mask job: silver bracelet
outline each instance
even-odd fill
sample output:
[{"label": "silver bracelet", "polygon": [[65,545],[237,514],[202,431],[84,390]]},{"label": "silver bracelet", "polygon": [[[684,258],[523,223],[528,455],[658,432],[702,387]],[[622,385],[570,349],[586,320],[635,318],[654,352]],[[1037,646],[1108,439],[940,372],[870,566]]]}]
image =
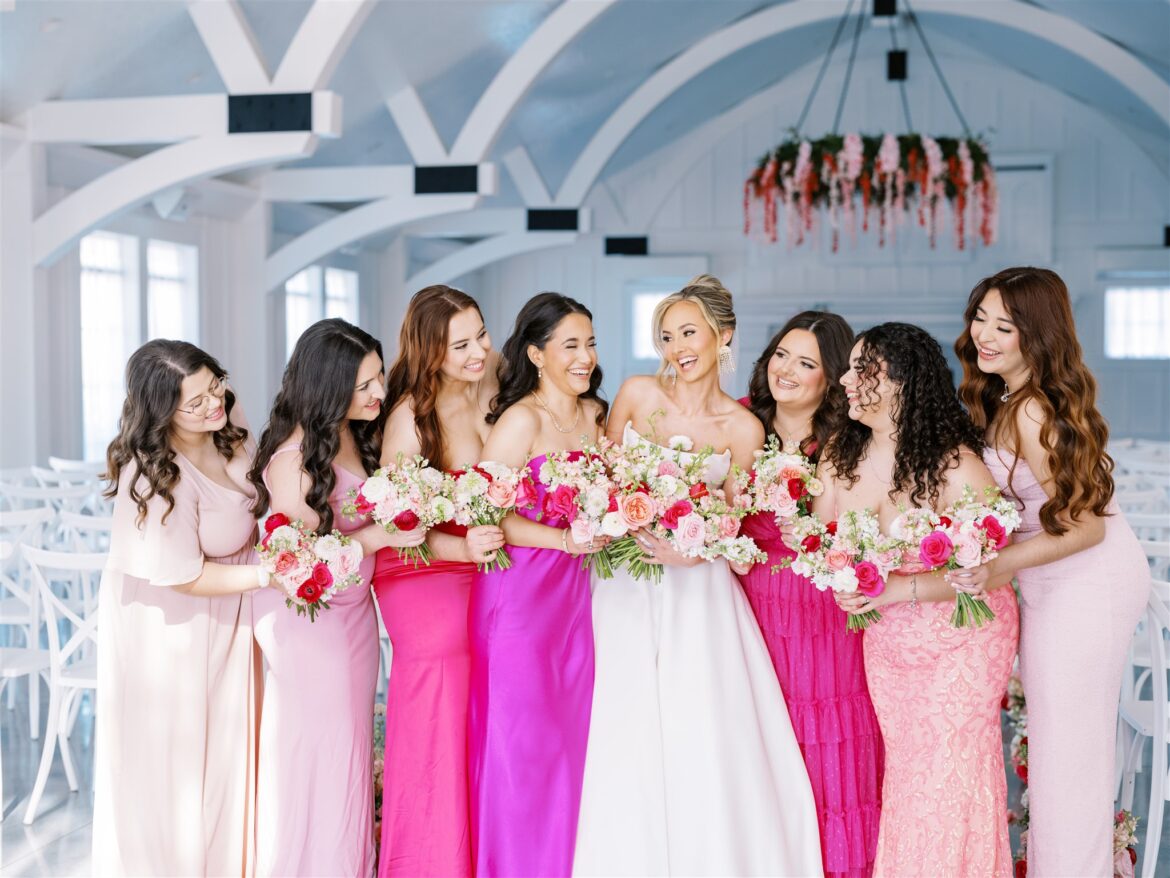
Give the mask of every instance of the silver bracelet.
[{"label": "silver bracelet", "polygon": [[567,542],[568,534],[568,528],[562,530],[562,550],[567,554],[571,554],[569,551]]},{"label": "silver bracelet", "polygon": [[270,572],[262,566],[258,565],[256,575],[257,583],[257,587],[261,589],[266,587],[270,584],[272,577]]},{"label": "silver bracelet", "polygon": [[918,609],[919,603],[917,596],[917,574],[913,574],[911,578],[912,591],[910,604],[913,609]]}]

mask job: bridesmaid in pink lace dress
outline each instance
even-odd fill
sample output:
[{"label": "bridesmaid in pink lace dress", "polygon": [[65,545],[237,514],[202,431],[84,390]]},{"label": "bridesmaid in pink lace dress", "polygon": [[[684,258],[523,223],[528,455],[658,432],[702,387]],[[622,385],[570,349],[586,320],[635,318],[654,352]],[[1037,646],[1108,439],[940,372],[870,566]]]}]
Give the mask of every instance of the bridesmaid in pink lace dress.
[{"label": "bridesmaid in pink lace dress", "polygon": [[965,369],[960,394],[987,437],[986,460],[1000,485],[1023,506],[1020,538],[991,563],[954,581],[979,592],[985,580],[1018,570],[1023,616],[1020,652],[1021,674],[1028,705],[1030,824],[1026,844],[1029,876],[1107,876],[1112,874],[1112,825],[1116,716],[1126,649],[1149,596],[1150,576],[1144,553],[1113,499],[1112,462],[1105,451],[1109,429],[1095,407],[1095,382],[1082,360],[1067,290],[1059,276],[1046,269],[1010,268],[980,282],[970,296],[965,314],[966,328],[954,346]]},{"label": "bridesmaid in pink lace dress", "polygon": [[[469,678],[468,607],[474,563],[504,544],[500,527],[464,528],[444,522],[427,536],[434,558],[428,567],[401,562],[394,548],[379,551],[373,587],[393,651],[387,695],[382,821],[378,871],[380,877],[448,876],[458,878],[471,874],[467,762],[467,714]],[[494,372],[498,360],[474,298],[448,286],[431,286],[417,292],[410,302],[402,325],[398,356],[389,371],[387,405],[390,410],[382,443],[383,464],[420,454],[436,466],[452,470],[478,461],[489,429],[484,416],[498,386]]]},{"label": "bridesmaid in pink lace dress", "polygon": [[[838,603],[850,613],[880,608],[882,619],[864,632],[865,660],[869,689],[887,747],[875,876],[1006,877],[1012,875],[999,706],[1017,652],[1018,610],[1008,576],[999,577],[987,598],[996,618],[979,628],[952,629],[949,620],[955,593],[943,574],[904,569],[891,575],[883,594],[875,598],[838,595]],[[995,483],[979,456],[983,439],[958,402],[940,346],[923,329],[905,324],[887,322],[861,334],[850,356],[850,368],[841,379],[849,401],[849,420],[831,440],[820,461],[827,488],[814,509],[831,518],[850,510],[875,509],[883,532],[890,532],[902,508],[924,506],[940,510],[957,500],[965,484],[978,491]]]},{"label": "bridesmaid in pink lace dress", "polygon": [[[877,845],[883,755],[881,735],[866,684],[861,638],[846,631],[846,614],[835,604],[831,592],[817,590],[812,583],[789,569],[775,567],[796,554],[785,545],[773,515],[753,514],[745,519],[742,530],[769,554],[767,563],[758,564],[740,578],[771,655],[810,777],[818,812],[825,875],[861,878],[870,874]],[[855,333],[842,318],[829,312],[805,311],[791,318],[769,343],[753,370],[746,403],[760,419],[768,433],[778,435],[785,449],[814,457],[846,417],[847,403],[839,379],[846,369]]]},{"label": "bridesmaid in pink lace dress", "polygon": [[363,582],[337,594],[314,622],[286,607],[283,595],[270,588],[256,604],[255,633],[268,665],[261,721],[257,806],[257,874],[263,876],[370,876],[374,873],[372,756],[373,712],[379,657],[378,632],[369,582],[378,548],[422,542],[422,532],[388,535],[382,527],[344,518],[339,512],[349,490],[357,487],[378,465],[377,422],[384,393],[381,345],[364,331],[337,318],[314,323],[300,338],[290,360],[249,477],[257,491],[257,511],[282,512],[323,533],[335,528],[359,541],[367,554],[361,565]]}]

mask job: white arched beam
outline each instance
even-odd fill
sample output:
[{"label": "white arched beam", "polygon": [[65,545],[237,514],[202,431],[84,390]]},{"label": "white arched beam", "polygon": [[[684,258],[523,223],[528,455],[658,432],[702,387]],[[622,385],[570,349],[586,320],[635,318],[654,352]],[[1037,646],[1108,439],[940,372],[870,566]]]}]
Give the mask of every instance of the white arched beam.
[{"label": "white arched beam", "polygon": [[199,138],[163,148],[104,175],[61,200],[35,220],[33,228],[33,255],[35,264],[44,266],[53,262],[82,236],[108,219],[142,204],[164,190],[201,178],[225,173],[247,167],[303,158],[315,149],[317,138],[309,132],[241,134]]},{"label": "white arched beam", "polygon": [[[736,52],[787,31],[839,17],[845,3],[822,0],[795,0],[778,6],[772,6],[708,36],[659,69],[631,94],[599,129],[577,159],[558,192],[557,203],[563,206],[580,205],[614,154],[624,141],[663,101],[695,77]],[[1170,127],[1170,83],[1166,83],[1126,50],[1070,19],[1024,2],[956,3],[951,0],[917,0],[916,11],[986,21],[1029,34],[1074,53],[1124,85]]]},{"label": "white arched beam", "polygon": [[270,90],[270,77],[259,46],[242,10],[235,0],[188,0],[188,12],[215,66],[229,93],[257,93]]},{"label": "white arched beam", "polygon": [[416,273],[406,281],[405,290],[417,290],[429,285],[449,283],[459,277],[501,260],[537,250],[569,245],[577,240],[578,234],[574,232],[513,232],[484,240],[468,246],[439,260]]}]

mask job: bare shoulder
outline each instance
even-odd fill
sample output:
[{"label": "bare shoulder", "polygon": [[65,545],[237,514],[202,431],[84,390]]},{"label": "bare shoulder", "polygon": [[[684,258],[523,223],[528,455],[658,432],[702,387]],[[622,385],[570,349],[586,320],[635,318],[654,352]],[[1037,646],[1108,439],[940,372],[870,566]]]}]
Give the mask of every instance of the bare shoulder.
[{"label": "bare shoulder", "polygon": [[968,447],[961,446],[955,464],[946,474],[945,482],[940,498],[943,503],[949,504],[959,499],[964,487],[968,486],[978,492],[984,488],[994,486],[995,482],[988,468],[981,457]]},{"label": "bare shoulder", "polygon": [[384,426],[382,445],[382,463],[386,464],[388,460],[399,454],[412,455],[421,452],[421,444],[418,437],[412,396],[406,395],[400,399],[391,411]]},{"label": "bare shoulder", "polygon": [[666,399],[665,391],[655,376],[649,375],[635,375],[626,379],[619,390],[614,402],[614,411],[620,411],[625,418],[636,422],[663,406]]},{"label": "bare shoulder", "polygon": [[727,410],[730,428],[737,438],[742,436],[744,442],[751,441],[755,449],[763,446],[765,431],[761,422],[751,411],[730,397],[727,398],[733,405]]},{"label": "bare shoulder", "polygon": [[1036,398],[1028,398],[1019,410],[1016,417],[1016,425],[1021,441],[1026,446],[1022,449],[1026,453],[1028,446],[1039,447],[1043,430],[1046,422],[1045,414],[1041,404]]}]

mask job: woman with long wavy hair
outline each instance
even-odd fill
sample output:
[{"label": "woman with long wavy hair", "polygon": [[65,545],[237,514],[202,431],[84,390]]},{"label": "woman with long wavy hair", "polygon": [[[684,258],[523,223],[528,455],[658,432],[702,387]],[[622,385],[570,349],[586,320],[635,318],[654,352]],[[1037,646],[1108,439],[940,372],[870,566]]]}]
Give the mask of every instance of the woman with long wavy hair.
[{"label": "woman with long wavy hair", "polygon": [[476,876],[567,876],[571,869],[592,700],[594,663],[588,574],[578,556],[601,549],[606,539],[580,545],[572,536],[564,517],[542,509],[547,487],[540,479],[541,466],[550,452],[575,451],[600,439],[607,406],[597,393],[601,383],[591,313],[579,302],[557,293],[543,292],[526,302],[502,351],[498,393],[487,419],[493,426],[483,449],[484,460],[527,469],[536,488],[536,505],[508,516],[502,524],[513,566],[474,575],[468,621],[471,650],[471,687],[468,714],[468,744],[473,857]]},{"label": "woman with long wavy hair", "polygon": [[1017,571],[1022,602],[1021,673],[1028,705],[1030,822],[1027,843],[1029,876],[1112,875],[1112,815],[1116,717],[1125,653],[1148,597],[1150,578],[1145,556],[1113,498],[1112,462],[1105,450],[1109,430],[1095,406],[1096,383],[1083,361],[1066,286],[1059,276],[1046,268],[1008,268],[977,283],[966,304],[964,330],[954,346],[965,371],[959,393],[987,442],[985,459],[1000,486],[1022,506],[1020,538],[985,567],[952,577],[963,589],[979,595],[987,581]]},{"label": "woman with long wavy hair", "polygon": [[250,512],[254,497],[247,476],[254,448],[223,368],[215,359],[190,343],[160,339],[147,342],[130,357],[126,372],[127,393],[118,434],[108,449],[109,496],[114,498],[110,551],[99,594],[98,689],[102,703],[96,719],[93,873],[103,875],[185,874],[251,875],[253,853],[252,775],[255,769],[257,688],[252,643],[252,592],[268,583],[268,574],[252,560],[257,526]]},{"label": "woman with long wavy hair", "polygon": [[[474,565],[503,545],[503,532],[497,527],[462,528],[450,522],[438,525],[427,537],[435,559],[427,566],[415,567],[389,548],[378,552],[373,583],[378,605],[394,651],[387,697],[379,876],[469,876],[471,871],[467,766],[467,713],[469,674],[467,616]],[[380,451],[383,465],[420,454],[435,466],[451,470],[478,462],[490,428],[485,418],[498,386],[495,373],[498,360],[477,303],[467,293],[437,284],[418,291],[410,301],[400,331],[399,352],[389,371],[386,407],[388,414]]]},{"label": "woman with long wavy hair", "polygon": [[[873,870],[874,876],[1012,876],[1013,868],[1009,839],[999,705],[1015,660],[1019,610],[1007,576],[997,576],[986,599],[996,618],[977,628],[954,628],[950,621],[956,594],[943,572],[926,573],[916,561],[891,574],[880,596],[836,595],[839,604],[851,614],[880,609],[881,618],[863,633],[868,687],[885,742],[885,767],[878,843]],[[850,366],[841,379],[849,404],[848,419],[823,450],[820,465],[826,490],[814,503],[814,512],[831,521],[850,511],[872,510],[884,533],[898,533],[902,511],[919,506],[939,512],[958,500],[965,485],[977,492],[995,484],[980,456],[983,439],[958,401],[941,347],[925,330],[903,323],[884,323],[861,333],[850,355]]]},{"label": "woman with long wavy hair", "polygon": [[[811,582],[785,565],[794,557],[773,514],[755,513],[746,517],[741,530],[769,555],[767,561],[755,565],[739,578],[761,629],[784,695],[813,789],[820,826],[823,865],[826,876],[868,876],[876,851],[881,795],[883,749],[881,735],[866,684],[861,639],[846,630],[846,617],[827,591],[818,591]],[[792,317],[770,340],[754,366],[745,403],[786,453],[800,453],[814,460],[847,418],[848,402],[839,380],[846,370],[855,334],[843,317],[824,311],[804,311]]]},{"label": "woman with long wavy hair", "polygon": [[382,527],[340,514],[349,492],[379,466],[379,423],[384,392],[381,346],[371,335],[339,318],[314,323],[300,337],[289,361],[249,477],[256,490],[255,515],[280,512],[323,534],[336,529],[358,541],[366,552],[360,568],[362,582],[336,594],[314,622],[286,607],[283,595],[271,590],[256,602],[255,634],[268,666],[262,714],[257,799],[257,874],[263,876],[322,875],[371,876],[374,869],[372,762],[373,711],[379,660],[379,636],[370,586],[376,551],[387,546],[417,545],[425,535],[419,530],[388,535]]}]

